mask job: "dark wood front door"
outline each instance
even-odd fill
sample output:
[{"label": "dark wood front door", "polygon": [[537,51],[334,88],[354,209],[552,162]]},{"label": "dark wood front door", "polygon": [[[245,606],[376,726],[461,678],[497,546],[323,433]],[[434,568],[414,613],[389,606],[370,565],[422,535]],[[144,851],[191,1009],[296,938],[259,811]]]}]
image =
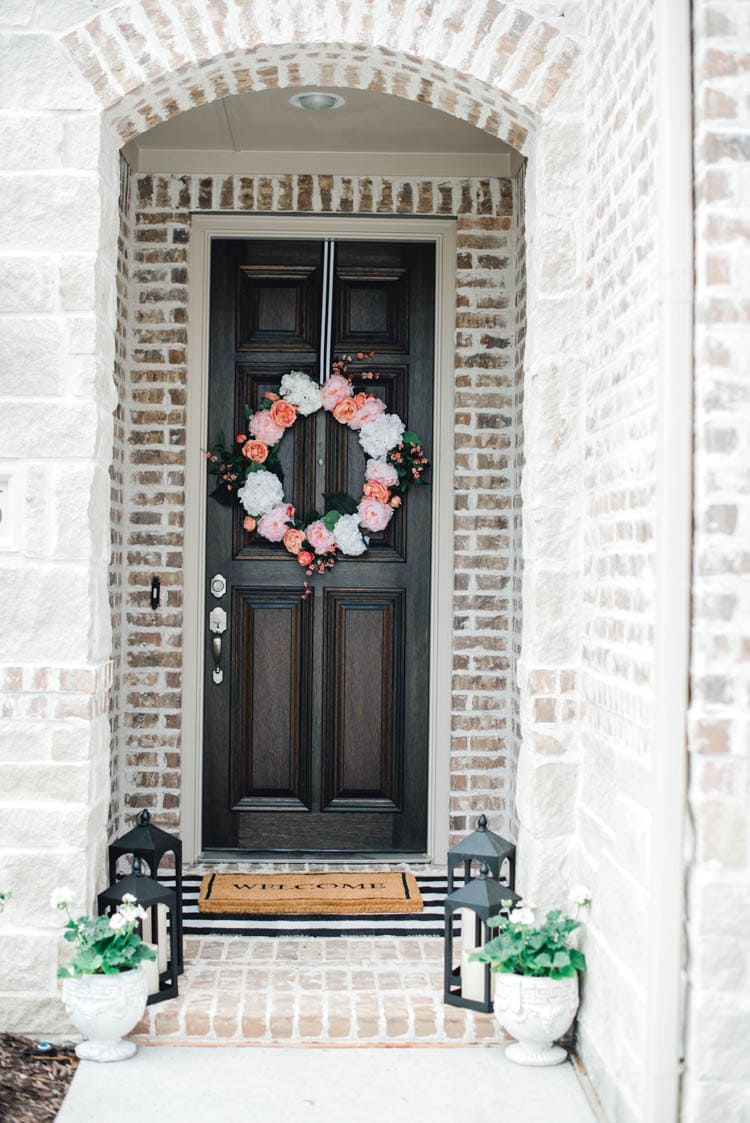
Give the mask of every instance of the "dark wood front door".
[{"label": "dark wood front door", "polygon": [[[432,488],[413,488],[385,531],[372,536],[364,556],[339,560],[331,572],[310,579],[315,593],[303,601],[304,570],[283,549],[243,530],[243,510],[207,498],[203,849],[368,853],[423,852],[427,843],[431,516]],[[289,370],[302,370],[318,381],[321,357],[324,249],[323,241],[233,239],[213,242],[211,270],[210,380],[207,440],[243,431],[243,404],[255,407]],[[331,344],[333,355],[376,352],[367,366],[353,362],[355,390],[373,391],[422,438],[429,456],[432,448],[434,302],[434,247],[428,243],[337,242],[334,247]],[[295,423],[280,445],[285,497],[300,513],[323,508],[323,492],[361,494],[365,460],[357,436],[322,410]],[[221,660],[223,683],[215,684],[208,614],[218,605],[228,613]],[[226,592],[217,598],[209,586],[217,573],[226,579]],[[357,369],[380,371],[377,382],[358,379]]]}]

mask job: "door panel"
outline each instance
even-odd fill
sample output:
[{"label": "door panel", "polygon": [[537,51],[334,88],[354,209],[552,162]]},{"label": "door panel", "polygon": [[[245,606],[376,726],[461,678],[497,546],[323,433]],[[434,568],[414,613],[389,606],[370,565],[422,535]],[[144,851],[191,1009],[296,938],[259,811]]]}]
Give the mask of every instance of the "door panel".
[{"label": "door panel", "polygon": [[405,590],[326,590],[323,597],[325,635],[323,665],[323,743],[330,746],[324,797],[325,809],[400,811],[403,767],[404,603]]},{"label": "door panel", "polygon": [[[204,848],[282,852],[286,854],[422,852],[426,846],[428,757],[431,489],[414,488],[385,531],[373,536],[363,557],[339,560],[332,571],[312,579],[313,595],[302,601],[305,573],[283,548],[244,531],[242,509],[207,499],[206,616],[218,603],[228,611],[222,685],[212,682],[211,638],[206,627],[204,738]],[[245,430],[244,403],[254,408],[291,368],[319,377],[323,242],[224,239],[214,242],[212,252],[208,443],[222,430],[228,439]],[[431,449],[433,388],[434,246],[416,243],[337,242],[333,300],[333,354],[376,351],[376,357],[351,364],[354,388],[379,395]],[[362,493],[365,459],[357,436],[322,410],[309,418],[298,418],[280,445],[285,497],[305,518],[312,508],[322,510],[324,492]],[[209,585],[215,573],[227,579],[224,598],[213,597]],[[381,373],[377,381],[361,377],[371,369]]]},{"label": "door panel", "polygon": [[[317,418],[313,416],[306,418],[299,417],[286,435],[280,446],[280,456],[286,497],[293,497],[298,508],[303,511],[311,510],[317,502],[315,473],[309,471],[309,464],[316,462]],[[283,376],[290,369],[289,365],[274,363],[259,363],[252,365],[238,364],[235,382],[235,415],[238,433],[247,431],[243,411],[246,402],[254,411],[258,407],[265,393],[277,389]],[[257,535],[248,535],[242,525],[245,512],[239,503],[233,507],[233,546],[235,559],[249,560],[271,558],[295,568],[296,561],[276,545]],[[317,369],[306,362],[294,366],[317,380]]]},{"label": "door panel", "polygon": [[232,809],[239,812],[260,809],[310,810],[308,747],[311,739],[311,684],[312,648],[311,615],[303,611],[298,588],[270,590],[240,588],[233,589],[233,630],[231,694],[233,719],[231,725],[231,774],[233,778]]}]

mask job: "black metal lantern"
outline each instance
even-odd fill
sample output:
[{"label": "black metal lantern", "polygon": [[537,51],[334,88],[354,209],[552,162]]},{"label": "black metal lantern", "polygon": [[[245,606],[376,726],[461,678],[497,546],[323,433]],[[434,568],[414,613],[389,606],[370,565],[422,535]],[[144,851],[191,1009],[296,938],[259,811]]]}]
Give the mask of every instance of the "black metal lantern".
[{"label": "black metal lantern", "polygon": [[137,825],[109,846],[109,878],[112,885],[116,882],[117,861],[124,856],[131,856],[146,864],[149,876],[158,881],[158,872],[163,858],[170,853],[174,854],[175,874],[175,889],[177,904],[174,921],[178,942],[178,954],[175,961],[177,973],[182,975],[184,968],[183,959],[182,912],[182,845],[181,840],[151,823],[149,810],[143,809],[137,817]]},{"label": "black metal lantern", "polygon": [[140,922],[142,939],[155,947],[156,960],[144,961],[143,965],[149,982],[147,1004],[152,1004],[176,997],[178,993],[178,972],[176,968],[179,951],[178,927],[176,921],[178,914],[178,899],[176,893],[153,878],[142,875],[140,858],[134,857],[133,872],[119,880],[97,896],[99,915],[109,914],[118,908],[127,894],[132,894],[147,913],[147,918]]},{"label": "black metal lantern", "polygon": [[487,829],[487,817],[483,814],[479,816],[476,830],[448,851],[447,860],[448,884],[448,893],[453,892],[454,870],[463,864],[465,883],[471,878],[471,862],[486,863],[491,874],[497,881],[501,880],[503,863],[508,862],[507,885],[512,891],[515,887],[516,859],[516,848],[514,844]]},{"label": "black metal lantern", "polygon": [[[490,876],[489,865],[483,861],[479,877],[468,881],[464,886],[448,895],[445,900],[444,971],[444,1001],[448,1004],[487,1013],[492,1011],[492,982],[489,964],[471,961],[471,953],[485,944],[489,938],[487,925],[490,918],[499,914],[508,903],[513,907],[520,899],[515,892]],[[461,911],[461,950],[460,965],[454,965],[454,945],[456,941],[456,915]]]}]

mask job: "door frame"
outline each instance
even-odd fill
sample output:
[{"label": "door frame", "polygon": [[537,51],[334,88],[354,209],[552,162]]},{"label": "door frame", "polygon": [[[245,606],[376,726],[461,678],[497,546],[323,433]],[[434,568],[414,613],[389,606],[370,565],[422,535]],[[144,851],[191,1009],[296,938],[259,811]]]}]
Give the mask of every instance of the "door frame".
[{"label": "door frame", "polygon": [[[435,323],[435,373],[432,502],[430,693],[428,745],[428,803],[427,852],[411,859],[443,862],[449,841],[449,819],[453,626],[454,364],[456,261],[456,218],[435,218],[317,215],[191,215],[188,310],[183,619],[183,662],[181,832],[185,861],[199,861],[202,851],[203,629],[206,625],[205,582],[205,460],[201,452],[207,427],[209,356],[209,317],[211,242],[217,238],[331,239],[434,243],[436,256]],[[382,860],[401,861],[404,856],[394,855]]]}]

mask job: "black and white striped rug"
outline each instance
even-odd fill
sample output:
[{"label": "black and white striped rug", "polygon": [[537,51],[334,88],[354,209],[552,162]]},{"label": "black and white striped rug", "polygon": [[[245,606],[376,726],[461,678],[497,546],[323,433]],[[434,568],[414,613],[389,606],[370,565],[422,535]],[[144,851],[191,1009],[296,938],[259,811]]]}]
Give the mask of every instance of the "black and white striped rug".
[{"label": "black and white striped rug", "polygon": [[403,936],[443,936],[443,905],[447,890],[446,874],[423,874],[414,872],[423,899],[424,909],[421,913],[399,914],[313,915],[245,916],[233,914],[201,914],[198,909],[198,898],[202,874],[185,874],[183,878],[183,936],[257,936],[280,937]]}]

